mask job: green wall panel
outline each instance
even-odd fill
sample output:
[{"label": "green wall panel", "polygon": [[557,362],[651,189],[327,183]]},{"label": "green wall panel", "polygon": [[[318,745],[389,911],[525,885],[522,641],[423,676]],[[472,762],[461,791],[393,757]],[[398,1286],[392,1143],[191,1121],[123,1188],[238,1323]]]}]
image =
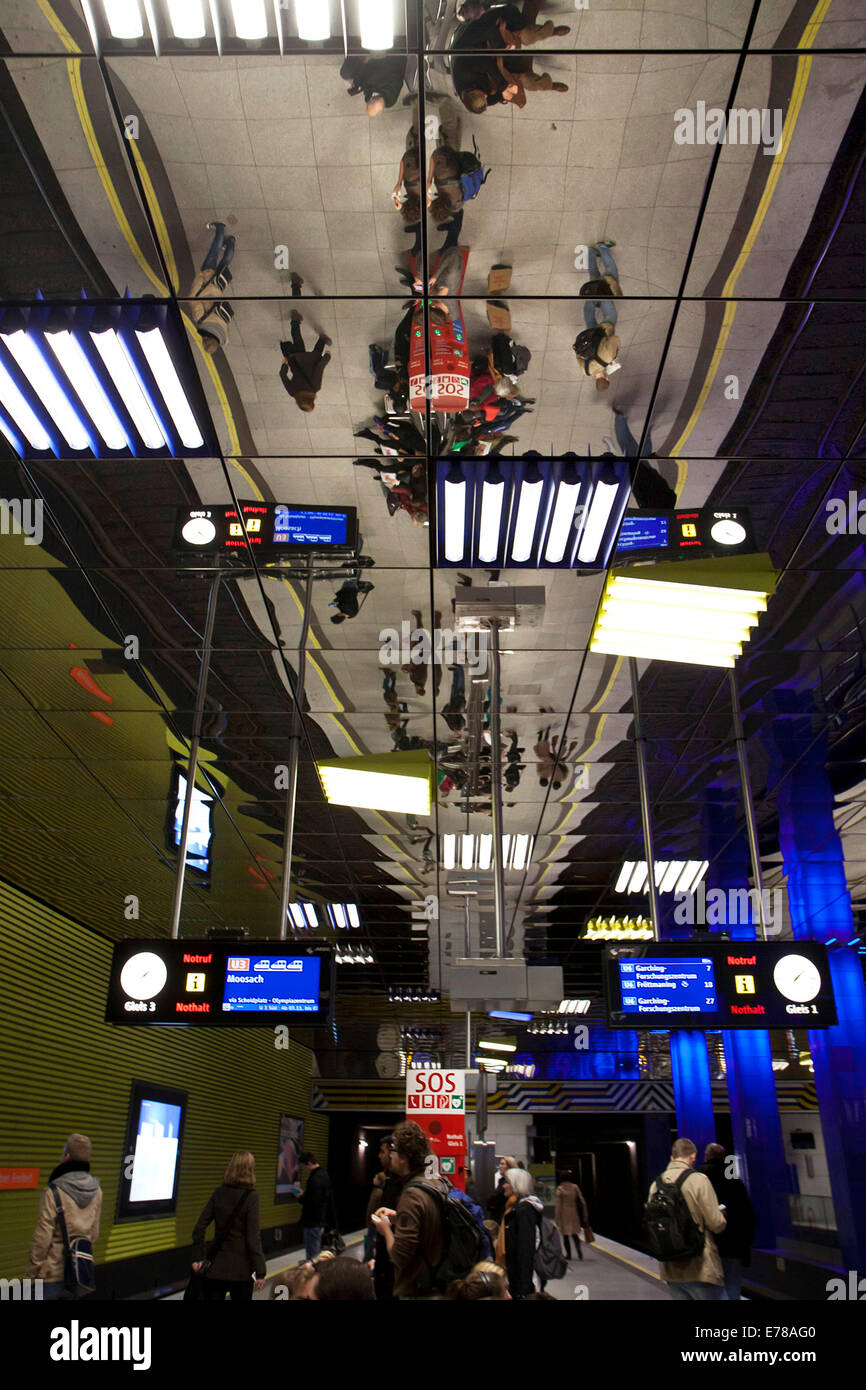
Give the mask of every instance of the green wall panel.
[{"label": "green wall panel", "polygon": [[[292,1038],[288,1049],[276,1049],[272,1029],[123,1028],[102,1021],[112,949],[106,939],[0,882],[0,936],[4,964],[0,976],[0,1039],[3,1061],[0,1088],[0,1166],[40,1166],[40,1191],[0,1192],[0,1278],[22,1274],[42,1189],[70,1131],[86,1133],[94,1143],[91,1169],[103,1187],[103,1221],[95,1256],[100,1264],[188,1244],[195,1221],[235,1149],[249,1149],[256,1156],[262,1227],[294,1224],[300,1216],[299,1205],[273,1202],[280,1110],[306,1119],[305,1142],[326,1160],[328,1117],[310,1112],[312,1051]],[[114,1225],[118,1183],[123,1163],[130,1083],[136,1079],[178,1087],[189,1092],[175,1218]]]}]

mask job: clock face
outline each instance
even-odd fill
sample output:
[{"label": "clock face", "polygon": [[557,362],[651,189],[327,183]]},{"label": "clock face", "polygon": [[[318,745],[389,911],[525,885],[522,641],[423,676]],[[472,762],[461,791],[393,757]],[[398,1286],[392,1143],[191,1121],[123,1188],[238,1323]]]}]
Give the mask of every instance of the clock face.
[{"label": "clock face", "polygon": [[710,528],[710,535],[717,544],[728,545],[739,545],[746,539],[746,528],[739,522],[730,518],[716,520]]},{"label": "clock face", "polygon": [[163,958],[152,952],[139,952],[131,957],[122,968],[120,976],[120,983],[123,990],[130,998],[137,1000],[153,999],[164,987],[167,977],[167,971]]},{"label": "clock face", "polygon": [[789,954],[780,958],[774,969],[774,983],[782,995],[793,1002],[805,1003],[814,999],[820,991],[822,982],[820,973],[812,961],[801,955]]},{"label": "clock face", "polygon": [[193,517],[186,522],[181,533],[184,540],[189,544],[199,546],[206,545],[212,542],[216,535],[216,527],[212,520],[202,517]]}]

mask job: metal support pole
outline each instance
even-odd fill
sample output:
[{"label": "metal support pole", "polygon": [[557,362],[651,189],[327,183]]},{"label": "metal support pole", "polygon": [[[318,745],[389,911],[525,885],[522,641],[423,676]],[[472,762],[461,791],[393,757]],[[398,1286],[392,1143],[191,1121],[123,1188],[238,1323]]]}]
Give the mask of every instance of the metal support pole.
[{"label": "metal support pole", "polygon": [[187,770],[186,789],[171,919],[171,937],[176,940],[179,936],[179,931],[191,810],[196,777],[200,738],[209,673],[213,635],[221,573],[218,569],[212,580],[208,602],[190,749]]},{"label": "metal support pole", "polygon": [[735,739],[737,750],[742,798],[745,812],[753,878],[758,897],[759,918],[764,941],[768,937],[762,873],[753,800],[752,796],[739,694],[734,670],[730,669],[728,674]]},{"label": "metal support pole", "polygon": [[503,959],[505,955],[505,914],[501,772],[500,692],[501,682],[499,636],[499,621],[493,618],[489,625],[491,636],[490,724],[491,740],[491,790],[493,841],[494,901],[495,908],[496,958]]},{"label": "metal support pole", "polygon": [[471,1037],[471,1019],[472,1017],[471,1010],[466,1010],[466,1050],[465,1061],[466,1069],[470,1070],[472,1066]]},{"label": "metal support pole", "polygon": [[660,940],[660,920],[657,889],[655,879],[655,862],[651,815],[646,767],[646,752],[641,727],[637,662],[635,658],[629,657],[629,663],[632,691],[636,755],[639,783],[644,842],[647,859],[651,918],[655,940]]},{"label": "metal support pole", "polygon": [[310,623],[314,572],[311,565],[307,572],[307,577],[302,627],[298,650],[294,705],[292,711],[288,784],[286,796],[286,808],[280,901],[279,937],[284,940],[287,936],[289,899],[290,895],[294,824],[296,811],[298,770],[300,739],[300,724],[305,688],[306,646]]}]

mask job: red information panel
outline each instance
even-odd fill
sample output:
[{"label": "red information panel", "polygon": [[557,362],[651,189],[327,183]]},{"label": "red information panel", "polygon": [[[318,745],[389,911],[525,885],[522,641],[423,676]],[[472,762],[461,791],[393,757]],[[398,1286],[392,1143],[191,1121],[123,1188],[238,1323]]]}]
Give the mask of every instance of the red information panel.
[{"label": "red information panel", "polygon": [[39,1185],[40,1168],[10,1167],[1,1167],[0,1172],[0,1191],[7,1190],[36,1189]]},{"label": "red information panel", "polygon": [[456,1185],[465,1189],[465,1160],[466,1148],[465,1109],[465,1075],[462,1070],[425,1069],[410,1069],[407,1073],[407,1095],[406,1108],[407,1118],[417,1123],[426,1134],[431,1153],[435,1155],[440,1171]]}]

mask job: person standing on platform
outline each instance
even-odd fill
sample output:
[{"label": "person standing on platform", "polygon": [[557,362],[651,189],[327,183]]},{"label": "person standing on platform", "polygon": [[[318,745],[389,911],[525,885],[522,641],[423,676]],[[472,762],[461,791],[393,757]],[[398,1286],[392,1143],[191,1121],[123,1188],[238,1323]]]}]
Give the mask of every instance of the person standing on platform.
[{"label": "person standing on platform", "polygon": [[441,1203],[421,1185],[421,1180],[433,1186],[440,1192],[442,1201],[447,1199],[448,1185],[437,1177],[425,1179],[425,1170],[429,1149],[426,1135],[415,1122],[405,1122],[395,1127],[391,1169],[404,1183],[396,1208],[381,1207],[372,1214],[373,1222],[383,1236],[394,1270],[394,1293],[396,1298],[403,1300],[431,1297],[430,1276],[442,1260],[445,1247]]},{"label": "person standing on platform", "polygon": [[296,309],[290,313],[291,325],[291,341],[282,341],[280,345],[283,359],[279,374],[285,390],[294,398],[299,409],[308,414],[315,408],[315,397],[321,386],[325,368],[332,356],[324,351],[325,346],[330,345],[332,340],[324,334],[320,334],[312,351],[306,351],[300,328],[303,317]]},{"label": "person standing on platform", "polygon": [[323,1238],[328,1208],[331,1197],[331,1183],[326,1170],[319,1165],[314,1153],[306,1151],[300,1155],[301,1169],[307,1176],[306,1185],[299,1198],[302,1208],[302,1225],[306,1258],[310,1261],[315,1260],[321,1252]]},{"label": "person standing on platform", "polygon": [[721,1209],[725,1214],[727,1225],[719,1234],[716,1241],[724,1276],[725,1300],[738,1302],[741,1298],[742,1269],[750,1265],[751,1248],[756,1226],[755,1213],[746,1186],[739,1178],[726,1176],[725,1150],[720,1144],[712,1143],[705,1148],[705,1161],[700,1171],[707,1176],[712,1185]]},{"label": "person standing on platform", "polygon": [[[726,1228],[726,1218],[720,1208],[710,1179],[702,1173],[693,1171],[698,1149],[689,1138],[675,1140],[669,1166],[651,1186],[645,1212],[649,1223],[649,1209],[657,1192],[666,1199],[667,1214],[660,1213],[663,1240],[668,1241],[673,1234],[679,1241],[688,1216],[697,1230],[697,1245],[703,1237],[702,1249],[682,1259],[659,1259],[661,1279],[668,1284],[671,1297],[678,1300],[715,1301],[724,1298],[724,1279],[722,1266],[714,1236]],[[681,1206],[683,1202],[687,1211],[683,1212]]]},{"label": "person standing on platform", "polygon": [[66,1240],[87,1239],[92,1247],[98,1239],[102,1200],[100,1181],[89,1173],[92,1148],[90,1138],[74,1132],[67,1141],[59,1163],[52,1171],[42,1198],[27,1261],[25,1278],[43,1280],[42,1297],[45,1301],[76,1297],[76,1291],[66,1288]]},{"label": "person standing on platform", "polygon": [[253,1293],[253,1278],[257,1290],[263,1289],[267,1270],[261,1243],[258,1194],[255,1190],[255,1159],[249,1151],[238,1151],[232,1157],[225,1172],[223,1183],[211,1195],[193,1230],[193,1272],[200,1273],[205,1256],[205,1233],[212,1221],[219,1247],[204,1274],[205,1300],[224,1301],[227,1295],[234,1301],[251,1301]]},{"label": "person standing on platform", "polygon": [[[567,1258],[583,1259],[580,1237],[580,1230],[588,1224],[588,1208],[580,1188],[574,1183],[572,1173],[567,1170],[561,1173],[560,1182],[555,1191],[555,1223],[561,1234]],[[571,1254],[570,1240],[574,1240],[575,1256]]]},{"label": "person standing on platform", "polygon": [[503,1223],[505,1264],[508,1276],[509,1289],[512,1299],[524,1299],[534,1292],[534,1263],[543,1205],[539,1198],[533,1194],[533,1179],[525,1169],[509,1168],[502,1185],[506,1196],[506,1207]]}]

